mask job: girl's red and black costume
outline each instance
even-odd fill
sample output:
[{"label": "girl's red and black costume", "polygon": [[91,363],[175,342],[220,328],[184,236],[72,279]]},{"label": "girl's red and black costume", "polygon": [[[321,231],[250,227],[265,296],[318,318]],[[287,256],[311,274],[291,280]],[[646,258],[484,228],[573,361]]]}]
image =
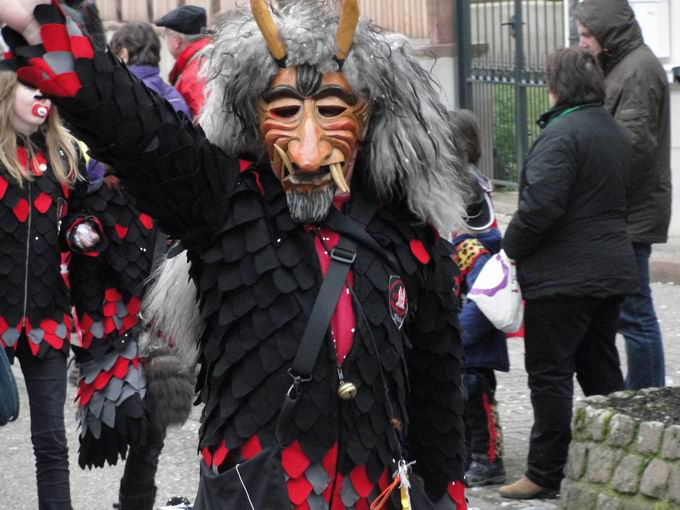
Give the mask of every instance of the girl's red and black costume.
[{"label": "girl's red and black costume", "polygon": [[[252,165],[241,172],[239,160],[230,158],[208,141],[200,128],[140,84],[112,55],[96,52],[52,6],[38,6],[34,12],[42,27],[44,54],[27,59],[18,76],[37,85],[59,105],[61,112],[99,160],[112,164],[141,209],[158,221],[159,227],[186,247],[206,329],[200,340],[199,398],[204,404],[199,444],[204,458],[201,484],[211,495],[219,497],[220,472],[278,447],[274,431],[285,395],[292,382],[288,372],[323,278],[316,246],[325,234],[292,221],[281,185],[265,164]],[[338,399],[338,357],[331,333],[327,335],[310,381],[304,383],[302,396],[282,432],[276,470],[261,474],[262,485],[246,487],[253,493],[271,489],[272,497],[283,490],[294,509],[345,508],[365,509],[391,481],[396,453],[391,442],[396,433],[423,482],[427,501],[421,508],[464,509],[463,480],[464,451],[460,367],[463,352],[457,330],[457,303],[454,294],[455,265],[451,259],[451,246],[408,212],[407,208],[381,208],[355,191],[341,212],[359,220],[378,247],[395,261],[391,263],[374,249],[360,243],[350,281],[355,331],[351,331],[351,348],[340,366],[344,379],[357,385],[357,397],[347,401]],[[73,67],[48,65],[50,51],[70,51],[74,56]],[[348,328],[348,318],[336,321],[339,328]],[[413,476],[413,487],[422,486],[417,476]],[[354,172],[366,171],[359,162]],[[31,49],[14,50],[27,55]]]},{"label": "girl's red and black costume", "polygon": [[[24,136],[17,136],[18,161],[33,177],[20,186],[4,169],[0,168],[0,317],[0,346],[15,351],[20,341],[26,341],[33,355],[42,358],[50,348],[68,353],[73,325],[68,285],[61,272],[62,254],[70,249],[69,232],[87,218],[82,201],[87,185],[82,181],[77,181],[74,189],[70,189],[57,180],[48,161],[44,138],[40,132],[30,138],[31,144],[38,149],[30,159]],[[84,174],[84,166],[79,170]],[[93,252],[86,255],[97,255]]]}]

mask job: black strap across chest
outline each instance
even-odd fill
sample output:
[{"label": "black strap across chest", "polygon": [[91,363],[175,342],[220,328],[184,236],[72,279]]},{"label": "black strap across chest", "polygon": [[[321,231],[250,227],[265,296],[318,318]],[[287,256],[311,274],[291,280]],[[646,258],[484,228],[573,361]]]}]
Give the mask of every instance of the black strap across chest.
[{"label": "black strap across chest", "polygon": [[302,382],[310,379],[328,327],[350,268],[356,257],[357,242],[344,235],[330,254],[331,261],[327,273],[313,307],[305,330],[292,365],[289,371],[295,382]]}]

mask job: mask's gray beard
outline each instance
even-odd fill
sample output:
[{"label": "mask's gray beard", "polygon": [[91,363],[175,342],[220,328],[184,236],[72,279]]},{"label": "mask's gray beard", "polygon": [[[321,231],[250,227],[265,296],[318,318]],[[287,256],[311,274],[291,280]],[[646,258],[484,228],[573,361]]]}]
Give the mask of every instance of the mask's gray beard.
[{"label": "mask's gray beard", "polygon": [[307,192],[300,192],[293,190],[288,191],[286,194],[288,206],[292,218],[295,222],[302,223],[314,223],[319,222],[325,218],[332,204],[336,189],[335,183]]}]

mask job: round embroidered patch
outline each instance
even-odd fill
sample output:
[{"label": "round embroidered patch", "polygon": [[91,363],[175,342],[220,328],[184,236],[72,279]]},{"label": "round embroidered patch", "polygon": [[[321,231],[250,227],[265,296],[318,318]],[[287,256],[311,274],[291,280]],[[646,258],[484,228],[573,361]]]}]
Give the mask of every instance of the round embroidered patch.
[{"label": "round embroidered patch", "polygon": [[408,299],[405,285],[399,276],[391,275],[389,280],[388,291],[389,307],[391,317],[398,329],[402,327],[408,312]]}]

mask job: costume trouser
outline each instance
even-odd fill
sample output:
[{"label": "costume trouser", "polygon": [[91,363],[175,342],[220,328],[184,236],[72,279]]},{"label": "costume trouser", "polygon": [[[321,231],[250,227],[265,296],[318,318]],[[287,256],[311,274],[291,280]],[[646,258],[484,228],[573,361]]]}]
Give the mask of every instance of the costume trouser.
[{"label": "costume trouser", "polygon": [[626,297],[622,305],[618,325],[618,331],[624,336],[628,363],[628,371],[626,379],[626,388],[635,390],[650,387],[663,387],[665,382],[664,353],[661,332],[653,304],[650,285],[649,259],[651,252],[651,245],[647,244],[632,243],[636,257],[639,276],[639,291]]},{"label": "costume trouser", "polygon": [[475,458],[481,457],[492,462],[502,459],[503,454],[502,447],[502,432],[499,422],[497,404],[495,399],[496,379],[493,369],[487,368],[464,368],[463,373],[464,391],[465,397],[464,418],[466,430],[466,444],[468,457]]},{"label": "costume trouser", "polygon": [[150,419],[148,427],[146,444],[130,447],[119,492],[119,501],[121,505],[121,510],[153,510],[156,493],[155,479],[160,455],[163,448],[166,430]]},{"label": "costume trouser", "polygon": [[20,338],[17,353],[25,381],[29,400],[31,435],[35,459],[39,510],[65,510],[71,508],[68,451],[64,417],[66,394],[67,362],[65,353],[50,348],[42,359],[33,356],[29,349],[26,338]]},{"label": "costume trouser", "polygon": [[623,389],[624,385],[615,340],[620,298],[601,299],[586,297],[557,297],[552,299],[527,299],[525,307],[525,364],[528,375],[534,418],[530,439],[527,476],[533,482],[547,489],[559,489],[571,437],[571,427],[573,396],[573,378],[574,372],[585,395],[606,394]]}]

